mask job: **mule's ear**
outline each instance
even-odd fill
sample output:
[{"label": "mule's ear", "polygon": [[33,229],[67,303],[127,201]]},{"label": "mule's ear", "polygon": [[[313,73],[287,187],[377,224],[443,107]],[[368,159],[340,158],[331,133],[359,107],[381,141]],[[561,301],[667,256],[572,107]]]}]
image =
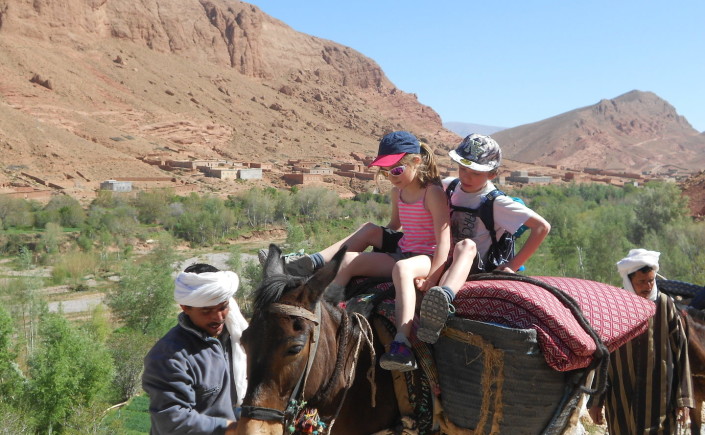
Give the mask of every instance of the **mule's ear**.
[{"label": "mule's ear", "polygon": [[275,274],[284,274],[284,260],[281,255],[281,250],[274,244],[270,244],[267,259],[264,266],[263,271],[263,275],[265,278]]},{"label": "mule's ear", "polygon": [[310,298],[313,303],[319,300],[328,286],[334,279],[338,271],[344,255],[347,250],[347,246],[343,246],[334,256],[329,262],[328,262],[311,277],[307,283]]}]

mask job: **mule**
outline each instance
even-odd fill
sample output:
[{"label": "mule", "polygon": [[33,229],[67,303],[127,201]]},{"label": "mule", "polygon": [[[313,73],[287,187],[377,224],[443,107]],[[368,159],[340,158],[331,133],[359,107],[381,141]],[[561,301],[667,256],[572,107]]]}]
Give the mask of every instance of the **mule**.
[{"label": "mule", "polygon": [[680,281],[663,279],[657,281],[659,290],[670,295],[674,300],[686,325],[688,333],[688,355],[691,373],[695,406],[690,412],[691,430],[693,434],[700,434],[703,423],[702,417],[703,401],[705,401],[705,312],[688,305],[697,297],[702,298],[703,287],[693,284]]},{"label": "mule", "polygon": [[376,368],[376,356],[384,352],[382,344],[376,339],[364,317],[350,314],[338,306],[340,295],[324,295],[325,289],[335,277],[346,248],[342,248],[331,261],[309,278],[296,277],[285,274],[281,251],[274,245],[270,245],[263,281],[256,291],[253,316],[242,337],[248,360],[248,386],[237,428],[237,434],[281,434],[294,428],[302,432],[301,424],[320,429],[318,433],[350,434],[371,434],[394,426],[400,417],[395,397],[391,372]]},{"label": "mule", "polygon": [[705,401],[705,313],[701,310],[690,307],[682,307],[681,312],[688,329],[688,354],[690,366],[695,406],[690,412],[691,424],[691,429],[693,434],[700,434],[703,423],[702,416],[703,401]]}]

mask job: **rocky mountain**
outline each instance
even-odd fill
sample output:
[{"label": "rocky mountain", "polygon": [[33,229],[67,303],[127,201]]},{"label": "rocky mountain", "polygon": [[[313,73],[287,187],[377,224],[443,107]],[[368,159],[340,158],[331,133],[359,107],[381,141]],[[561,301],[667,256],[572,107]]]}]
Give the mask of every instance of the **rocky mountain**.
[{"label": "rocky mountain", "polygon": [[[350,162],[355,155],[374,155],[379,137],[392,130],[410,130],[445,156],[462,138],[443,126],[438,113],[419,102],[414,94],[398,90],[375,61],[349,47],[298,32],[247,3],[235,0],[63,0],[0,0],[0,187],[21,186],[37,177],[65,188],[68,193],[93,192],[104,179],[134,177],[172,177],[180,184],[198,184],[198,191],[242,190],[254,184],[275,185],[278,178],[266,176],[261,182],[237,183],[206,180],[188,173],[166,172],[140,159],[153,154],[168,159],[198,158],[283,163],[290,159],[313,159],[330,162]],[[506,170],[521,169],[525,162],[583,167],[646,169],[703,167],[705,135],[699,135],[670,105],[653,94],[636,91],[536,123],[493,133],[505,150]],[[359,181],[336,178],[334,185],[354,192],[365,188]]]},{"label": "rocky mountain", "polygon": [[351,161],[350,152],[375,154],[379,136],[397,129],[408,129],[435,147],[458,142],[458,136],[443,128],[437,112],[419,103],[415,95],[398,90],[374,61],[348,47],[300,33],[249,4],[234,0],[146,0],[138,2],[126,0],[0,0],[0,148],[5,180],[12,177],[7,168],[37,173],[51,180],[72,184],[74,179],[93,186],[106,178],[166,175],[137,158],[156,153],[252,161],[284,161],[294,158],[324,158],[329,161]]},{"label": "rocky mountain", "polygon": [[543,165],[560,165],[573,168],[596,168],[613,170],[665,172],[670,169],[692,171],[700,170],[705,162],[705,134],[699,134],[683,116],[678,115],[674,107],[653,93],[634,90],[610,100],[604,99],[594,105],[573,110],[542,121],[501,131],[493,135],[502,146],[505,156],[511,159]]},{"label": "rocky mountain", "polygon": [[471,123],[459,122],[449,121],[451,122],[443,122],[443,126],[447,129],[457,134],[462,137],[466,136],[473,133],[477,133],[487,135],[492,135],[495,133],[505,129],[505,127],[500,127],[483,125]]}]

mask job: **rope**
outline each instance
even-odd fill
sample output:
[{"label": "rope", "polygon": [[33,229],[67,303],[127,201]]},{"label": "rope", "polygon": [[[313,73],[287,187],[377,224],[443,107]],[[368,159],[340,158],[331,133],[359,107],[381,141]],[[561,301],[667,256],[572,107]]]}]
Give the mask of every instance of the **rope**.
[{"label": "rope", "polygon": [[494,409],[489,434],[499,433],[500,425],[503,415],[503,406],[504,364],[504,351],[497,349],[488,341],[477,335],[447,327],[444,331],[444,335],[453,340],[479,348],[481,353],[474,359],[468,362],[466,354],[466,366],[482,357],[483,370],[481,378],[482,392],[482,399],[479,419],[474,433],[483,434],[490,412],[491,401]]},{"label": "rope", "polygon": [[[371,363],[370,370],[368,370],[367,377],[371,384],[372,398],[372,407],[376,406],[375,396],[376,394],[376,384],[374,383],[375,353],[372,338],[372,330],[366,318],[358,313],[353,313],[354,318],[356,319],[360,327],[360,334],[357,335],[357,340],[353,354],[352,365],[345,383],[343,396],[339,403],[335,413],[328,426],[328,433],[331,433],[337,417],[346,398],[348,392],[353,382],[359,355],[361,351],[362,338],[365,338],[365,342],[370,349],[371,357]],[[370,378],[370,371],[372,371],[372,378]],[[348,319],[347,312],[344,317]]]},{"label": "rope", "polygon": [[349,326],[349,319],[346,313],[343,310],[341,318],[341,323],[338,330],[338,348],[336,357],[336,361],[333,372],[320,392],[315,395],[313,401],[317,401],[322,402],[327,398],[331,391],[335,381],[339,378],[344,367],[343,359],[345,350],[347,346]]}]

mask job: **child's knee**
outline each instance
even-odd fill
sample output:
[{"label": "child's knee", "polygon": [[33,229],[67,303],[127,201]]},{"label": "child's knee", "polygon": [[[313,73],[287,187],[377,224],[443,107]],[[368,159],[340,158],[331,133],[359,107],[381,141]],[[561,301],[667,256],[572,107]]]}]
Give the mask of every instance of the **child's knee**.
[{"label": "child's knee", "polygon": [[456,243],[455,248],[455,253],[462,254],[473,254],[473,255],[477,252],[477,248],[475,242],[471,239],[464,239]]},{"label": "child's knee", "polygon": [[367,240],[371,242],[380,239],[382,236],[382,229],[380,226],[370,222],[367,222],[360,226],[357,232],[363,236]]}]

